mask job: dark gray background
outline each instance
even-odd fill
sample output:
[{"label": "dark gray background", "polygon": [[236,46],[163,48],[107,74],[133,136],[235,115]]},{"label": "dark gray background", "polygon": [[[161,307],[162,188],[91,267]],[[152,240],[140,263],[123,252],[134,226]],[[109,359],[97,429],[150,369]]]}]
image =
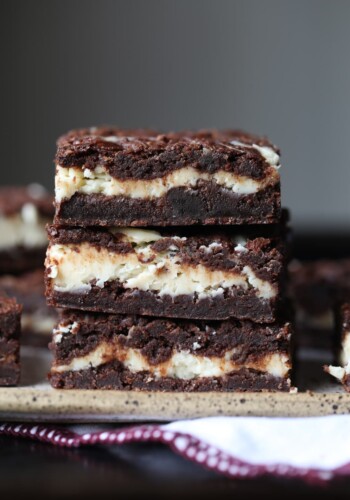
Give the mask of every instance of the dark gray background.
[{"label": "dark gray background", "polygon": [[52,188],[54,174],[52,161],[56,137],[70,128],[107,123],[130,127],[152,127],[166,129],[217,127],[239,127],[269,136],[282,149],[284,204],[291,207],[295,224],[299,227],[312,226],[316,228],[346,226],[350,220],[350,60],[350,1],[343,0],[23,0],[2,0],[0,9],[1,21],[1,94],[2,98],[1,183],[25,183],[37,179]]}]

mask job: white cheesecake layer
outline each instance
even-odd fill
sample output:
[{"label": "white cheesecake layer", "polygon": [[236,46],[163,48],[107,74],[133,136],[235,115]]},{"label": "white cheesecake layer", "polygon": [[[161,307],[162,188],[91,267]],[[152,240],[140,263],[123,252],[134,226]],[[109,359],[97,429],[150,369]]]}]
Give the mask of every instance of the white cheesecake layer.
[{"label": "white cheesecake layer", "polygon": [[264,179],[256,180],[246,176],[241,176],[222,170],[212,173],[202,172],[192,167],[186,167],[172,171],[163,177],[152,179],[129,179],[123,180],[112,177],[103,166],[98,166],[93,170],[76,167],[62,167],[58,165],[56,169],[55,186],[55,197],[58,202],[70,198],[76,193],[87,194],[101,194],[107,196],[122,196],[133,198],[149,199],[162,197],[171,189],[179,187],[194,188],[199,181],[212,181],[221,187],[239,195],[244,195],[256,193],[271,185],[275,185],[279,180],[279,174],[276,168],[272,166]]},{"label": "white cheesecake layer", "polygon": [[21,213],[9,216],[0,216],[0,250],[4,250],[19,246],[22,246],[26,248],[39,248],[45,246],[47,243],[47,236],[45,226],[47,224],[48,220],[40,216],[35,205],[28,203],[22,207]]},{"label": "white cheesecake layer", "polygon": [[47,255],[46,264],[54,289],[60,292],[74,292],[79,293],[91,290],[91,282],[96,281],[96,285],[103,288],[107,282],[118,280],[127,289],[133,289],[157,292],[160,296],[165,295],[175,296],[185,294],[195,294],[200,299],[205,297],[222,295],[226,289],[233,287],[239,287],[243,289],[254,288],[258,297],[270,299],[277,294],[277,290],[269,282],[259,279],[248,265],[241,272],[217,270],[212,270],[200,264],[193,266],[182,263],[177,257],[177,247],[173,246],[169,252],[155,253],[149,244],[141,244],[134,247],[135,253],[121,254],[109,251],[108,248],[97,248],[85,242],[78,245],[66,244],[54,244],[49,247]]},{"label": "white cheesecake layer", "polygon": [[168,377],[187,380],[204,377],[220,377],[243,368],[255,369],[276,377],[286,377],[290,369],[289,357],[285,354],[278,353],[268,354],[256,360],[240,364],[231,359],[235,349],[227,351],[223,357],[210,357],[192,354],[188,351],[177,351],[165,362],[155,365],[150,364],[146,357],[142,355],[140,350],[132,348],[124,348],[115,343],[100,342],[102,343],[93,351],[84,356],[74,358],[69,364],[64,365],[54,364],[51,371],[56,372],[78,371],[96,367],[117,360],[133,373],[146,371],[156,378]]}]

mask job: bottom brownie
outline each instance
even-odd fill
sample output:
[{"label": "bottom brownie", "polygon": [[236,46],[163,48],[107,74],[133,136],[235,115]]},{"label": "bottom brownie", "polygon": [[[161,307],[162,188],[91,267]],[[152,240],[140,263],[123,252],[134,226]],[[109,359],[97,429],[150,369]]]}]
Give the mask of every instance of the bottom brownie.
[{"label": "bottom brownie", "polygon": [[270,325],[263,325],[233,319],[220,321],[197,321],[130,316],[97,314],[65,311],[53,333],[53,340],[50,347],[54,355],[50,376],[51,383],[55,388],[114,389],[126,389],[172,391],[239,391],[290,390],[291,350],[291,324],[282,320]]},{"label": "bottom brownie", "polygon": [[19,382],[20,373],[19,350],[20,320],[22,307],[14,300],[2,294],[0,296],[0,385],[4,386],[15,385]]},{"label": "bottom brownie", "polygon": [[252,391],[256,392],[265,391],[290,391],[290,380],[249,369],[241,369],[221,377],[205,377],[193,379],[179,379],[168,377],[154,379],[148,371],[133,373],[124,367],[122,363],[116,361],[94,368],[90,368],[86,370],[74,371],[63,373],[50,373],[51,386],[58,389],[107,389],[122,390],[171,391],[196,392],[217,391],[225,392],[234,391]]}]

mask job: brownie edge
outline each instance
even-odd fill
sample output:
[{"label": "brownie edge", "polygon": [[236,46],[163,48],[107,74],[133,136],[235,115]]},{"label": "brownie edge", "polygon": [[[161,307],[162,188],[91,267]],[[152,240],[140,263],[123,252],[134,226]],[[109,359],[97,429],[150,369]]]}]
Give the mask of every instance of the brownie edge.
[{"label": "brownie edge", "polygon": [[22,307],[17,303],[15,299],[10,298],[1,292],[0,297],[0,385],[5,386],[17,385],[19,381],[20,375],[19,341],[21,329],[21,317]]}]

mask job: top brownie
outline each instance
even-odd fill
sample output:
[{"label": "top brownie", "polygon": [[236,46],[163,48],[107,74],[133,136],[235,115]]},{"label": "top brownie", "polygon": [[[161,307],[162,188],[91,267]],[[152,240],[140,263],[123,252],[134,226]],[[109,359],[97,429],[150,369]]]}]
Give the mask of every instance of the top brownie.
[{"label": "top brownie", "polygon": [[266,139],[238,131],[209,131],[174,133],[159,135],[152,131],[138,130],[125,131],[106,127],[79,130],[68,133],[58,140],[56,158],[56,224],[80,226],[158,226],[204,224],[266,224],[279,222],[281,212],[280,201],[279,150]]}]

